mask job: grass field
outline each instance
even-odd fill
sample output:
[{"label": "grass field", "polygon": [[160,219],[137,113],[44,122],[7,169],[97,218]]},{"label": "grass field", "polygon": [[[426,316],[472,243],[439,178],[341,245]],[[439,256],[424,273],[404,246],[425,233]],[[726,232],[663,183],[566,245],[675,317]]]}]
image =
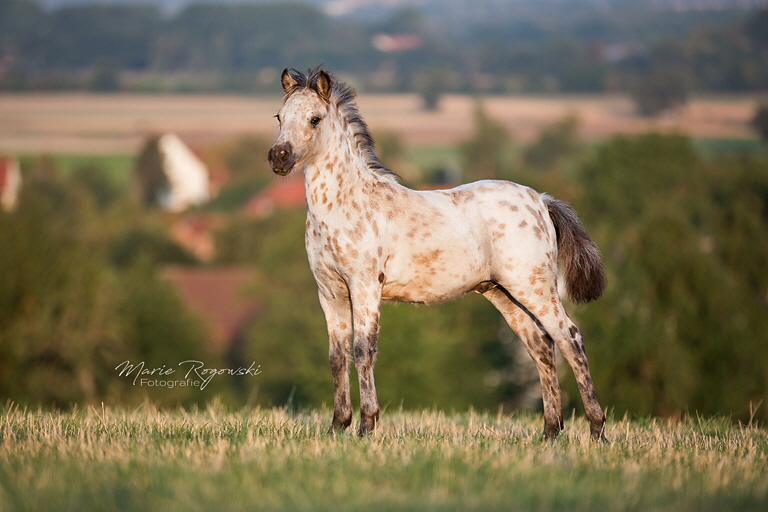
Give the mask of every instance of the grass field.
[{"label": "grass field", "polygon": [[726,419],[691,419],[680,422],[610,420],[606,431],[611,442],[597,445],[588,440],[587,426],[580,418],[567,421],[567,432],[552,444],[540,440],[541,417],[462,413],[385,411],[379,432],[362,440],[351,434],[326,435],[329,411],[290,412],[280,409],[227,411],[213,404],[201,410],[161,412],[148,405],[132,410],[103,408],[67,413],[28,411],[11,405],[0,414],[0,510],[124,510],[128,511],[265,510],[431,510],[707,511],[768,509],[768,431],[759,428],[733,425]]}]

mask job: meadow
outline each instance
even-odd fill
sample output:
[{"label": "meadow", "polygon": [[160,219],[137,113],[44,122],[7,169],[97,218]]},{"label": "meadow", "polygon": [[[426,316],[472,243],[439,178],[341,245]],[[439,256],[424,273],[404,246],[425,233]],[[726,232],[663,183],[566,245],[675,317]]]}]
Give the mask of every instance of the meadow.
[{"label": "meadow", "polygon": [[350,433],[327,435],[328,409],[293,411],[284,408],[227,410],[216,402],[191,410],[160,410],[147,403],[134,410],[101,406],[58,413],[7,405],[0,416],[0,510],[80,510],[171,511],[220,510],[426,510],[637,511],[767,510],[768,504],[768,431],[753,425],[732,424],[727,418],[689,418],[678,421],[609,419],[606,432],[609,442],[596,444],[589,440],[587,424],[579,417],[571,417],[562,436],[552,443],[541,440],[541,416],[385,410],[379,431],[362,439]]}]

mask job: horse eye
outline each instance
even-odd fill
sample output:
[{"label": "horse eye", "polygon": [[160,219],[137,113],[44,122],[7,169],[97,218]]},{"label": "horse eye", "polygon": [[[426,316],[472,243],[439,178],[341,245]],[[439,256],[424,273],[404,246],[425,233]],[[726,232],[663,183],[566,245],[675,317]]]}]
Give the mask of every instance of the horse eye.
[{"label": "horse eye", "polygon": [[310,123],[313,128],[317,126],[321,120],[321,118],[317,116],[315,116],[311,118]]}]

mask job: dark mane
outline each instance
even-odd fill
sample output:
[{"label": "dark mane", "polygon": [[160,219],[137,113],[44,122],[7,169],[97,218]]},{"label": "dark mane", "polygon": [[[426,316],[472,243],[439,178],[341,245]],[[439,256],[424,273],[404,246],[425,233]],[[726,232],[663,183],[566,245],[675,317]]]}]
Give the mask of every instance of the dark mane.
[{"label": "dark mane", "polygon": [[333,74],[323,71],[320,66],[308,71],[306,75],[295,69],[288,70],[296,83],[286,94],[286,97],[301,89],[307,88],[318,92],[317,82],[321,72],[327,73],[331,80],[330,104],[334,105],[338,112],[344,129],[350,131],[357,147],[363,156],[369,170],[382,176],[397,180],[399,176],[382,165],[375,153],[375,144],[366,123],[360,115],[355,100],[357,95],[355,90],[347,84],[338,80]]}]

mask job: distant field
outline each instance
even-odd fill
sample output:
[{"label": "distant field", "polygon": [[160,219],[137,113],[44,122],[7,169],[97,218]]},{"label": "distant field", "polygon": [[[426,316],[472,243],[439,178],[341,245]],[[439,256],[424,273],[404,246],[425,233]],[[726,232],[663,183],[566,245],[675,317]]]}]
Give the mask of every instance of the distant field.
[{"label": "distant field", "polygon": [[[100,95],[67,93],[63,94],[0,94],[0,152],[23,154],[50,153],[94,154],[134,154],[147,134],[171,131],[176,132],[193,145],[242,133],[255,133],[270,137],[276,133],[276,122],[273,118],[281,103],[280,97],[264,98],[218,95],[144,95],[128,94]],[[543,127],[571,114],[578,116],[583,137],[596,140],[616,133],[636,133],[650,130],[681,131],[697,138],[712,139],[755,139],[748,124],[754,113],[758,98],[753,96],[703,97],[693,99],[688,106],[676,113],[657,119],[640,118],[634,114],[630,100],[622,96],[536,96],[492,97],[482,100],[487,112],[502,123],[516,140],[526,142],[535,137]],[[465,96],[448,96],[442,99],[438,112],[427,112],[421,109],[419,97],[413,95],[362,95],[359,101],[361,112],[374,131],[389,131],[399,134],[409,146],[447,146],[465,139],[472,133],[476,100]]]},{"label": "distant field", "polygon": [[447,415],[437,412],[385,412],[380,431],[362,440],[351,434],[326,435],[330,411],[289,413],[281,409],[228,412],[214,405],[197,411],[160,412],[149,406],[132,411],[107,407],[72,413],[25,411],[12,406],[0,413],[0,510],[23,511],[120,510],[124,511],[255,510],[387,510],[664,511],[677,512],[711,510],[763,511],[768,509],[768,431],[759,428],[734,426],[725,419],[693,419],[671,425],[658,420],[608,422],[609,444],[593,444],[588,438],[588,427],[581,419],[567,421],[567,432],[552,444],[540,439],[540,416],[502,416],[471,413]]}]

